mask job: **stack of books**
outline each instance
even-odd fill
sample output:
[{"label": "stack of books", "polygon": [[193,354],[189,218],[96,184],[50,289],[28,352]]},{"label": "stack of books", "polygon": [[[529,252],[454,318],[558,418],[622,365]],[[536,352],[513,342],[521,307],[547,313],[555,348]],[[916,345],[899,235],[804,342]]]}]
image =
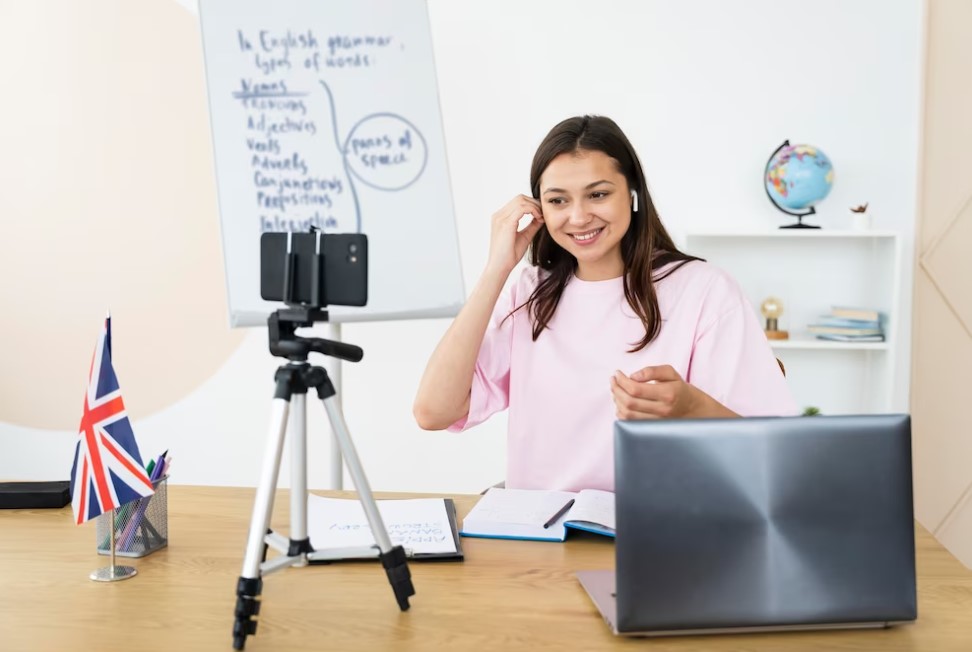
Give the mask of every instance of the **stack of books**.
[{"label": "stack of books", "polygon": [[836,341],[855,342],[882,342],[885,338],[881,313],[874,309],[851,307],[833,307],[830,314],[821,316],[817,322],[808,326],[808,330],[819,339]]}]

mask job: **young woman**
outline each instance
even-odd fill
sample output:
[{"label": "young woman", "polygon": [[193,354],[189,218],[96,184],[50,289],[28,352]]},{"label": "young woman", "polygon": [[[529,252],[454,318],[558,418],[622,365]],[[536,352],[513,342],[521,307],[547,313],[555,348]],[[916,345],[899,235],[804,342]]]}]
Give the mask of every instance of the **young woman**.
[{"label": "young woman", "polygon": [[[585,488],[614,490],[613,423],[616,419],[693,418],[797,414],[797,408],[754,312],[735,282],[725,272],[678,250],[655,211],[637,154],[619,127],[607,117],[585,116],[566,119],[551,130],[536,151],[531,170],[532,197],[517,196],[493,215],[488,263],[471,295],[430,358],[415,401],[414,414],[422,429],[460,431],[478,424],[502,409],[509,408],[507,487],[578,490]],[[509,276],[528,248],[530,266],[504,291]]]}]

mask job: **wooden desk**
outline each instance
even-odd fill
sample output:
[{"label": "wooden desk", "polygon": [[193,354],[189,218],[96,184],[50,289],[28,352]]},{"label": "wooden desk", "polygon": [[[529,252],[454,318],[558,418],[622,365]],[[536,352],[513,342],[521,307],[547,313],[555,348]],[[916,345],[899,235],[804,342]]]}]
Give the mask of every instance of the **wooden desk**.
[{"label": "wooden desk", "polygon": [[[919,609],[918,623],[887,630],[690,637],[647,640],[614,638],[573,575],[574,570],[604,568],[613,565],[613,542],[578,532],[567,544],[465,539],[466,562],[410,563],[416,591],[409,612],[399,612],[382,568],[374,561],[286,569],[264,577],[263,606],[257,635],[247,639],[247,651],[408,650],[589,650],[639,647],[654,650],[876,650],[967,651],[972,648],[972,575],[921,527],[917,530]],[[122,561],[138,567],[138,577],[109,585],[88,580],[89,571],[107,564],[107,558],[94,553],[94,525],[73,526],[70,510],[0,511],[0,647],[4,652],[125,650],[177,652],[231,650],[235,585],[240,573],[253,497],[252,489],[170,486],[169,491],[169,547],[142,559]],[[279,492],[273,518],[275,527],[288,529],[286,492]],[[475,503],[475,497],[457,498],[461,516]]]}]

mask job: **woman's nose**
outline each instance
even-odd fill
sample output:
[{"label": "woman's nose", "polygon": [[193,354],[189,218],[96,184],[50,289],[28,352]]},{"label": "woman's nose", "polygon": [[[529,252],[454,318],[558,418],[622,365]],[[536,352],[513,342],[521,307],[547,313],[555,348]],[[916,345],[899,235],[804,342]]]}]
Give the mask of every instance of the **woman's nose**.
[{"label": "woman's nose", "polygon": [[583,202],[578,202],[573,204],[569,219],[569,222],[573,225],[584,225],[590,222],[593,216],[587,205]]}]

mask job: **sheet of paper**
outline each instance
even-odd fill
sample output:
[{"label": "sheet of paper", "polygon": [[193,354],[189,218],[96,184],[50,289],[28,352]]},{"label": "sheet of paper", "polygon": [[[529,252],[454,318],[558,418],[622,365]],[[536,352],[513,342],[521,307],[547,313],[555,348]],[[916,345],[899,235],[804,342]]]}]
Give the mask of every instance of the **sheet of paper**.
[{"label": "sheet of paper", "polygon": [[[440,498],[381,500],[376,501],[390,539],[393,545],[400,545],[416,554],[445,553],[457,551],[444,500]],[[355,499],[338,499],[309,494],[308,499],[308,533],[312,545],[317,549],[365,546],[374,545],[375,541],[361,503]]]},{"label": "sheet of paper", "polygon": [[616,530],[615,509],[615,497],[614,493],[600,490],[586,489],[579,493],[568,516],[568,521],[584,521],[594,523],[608,527]]}]

